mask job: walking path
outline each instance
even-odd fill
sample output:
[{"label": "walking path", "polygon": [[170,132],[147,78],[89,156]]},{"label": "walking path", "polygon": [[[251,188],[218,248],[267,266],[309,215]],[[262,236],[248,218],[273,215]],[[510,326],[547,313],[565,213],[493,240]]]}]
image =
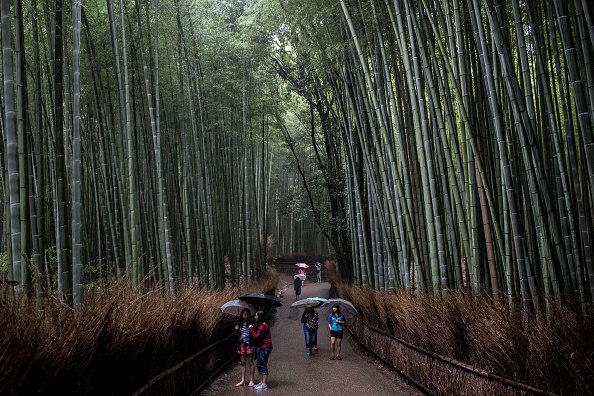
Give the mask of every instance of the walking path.
[{"label": "walking path", "polygon": [[[356,343],[346,331],[341,353],[343,360],[330,360],[330,350],[329,331],[326,317],[320,313],[320,324],[318,332],[318,350],[310,358],[306,353],[303,329],[300,319],[303,310],[289,307],[296,300],[292,285],[292,279],[286,275],[281,275],[281,280],[286,286],[282,297],[283,307],[277,308],[276,319],[271,329],[273,348],[269,361],[269,369],[268,390],[258,391],[246,386],[238,387],[233,386],[241,379],[239,363],[216,379],[201,395],[205,396],[246,395],[262,394],[271,395],[338,395],[342,396],[355,395],[375,396],[380,395],[400,396],[421,394],[378,365],[359,351]],[[306,280],[300,298],[317,296],[327,298],[329,287],[327,282],[317,283],[313,280]],[[259,376],[257,370],[253,381],[258,382]],[[250,381],[248,373],[246,380]]]}]

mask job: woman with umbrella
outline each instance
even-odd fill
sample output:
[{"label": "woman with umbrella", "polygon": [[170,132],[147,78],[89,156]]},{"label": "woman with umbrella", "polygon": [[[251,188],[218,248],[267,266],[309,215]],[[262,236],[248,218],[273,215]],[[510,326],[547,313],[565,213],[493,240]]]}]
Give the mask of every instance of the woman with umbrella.
[{"label": "woman with umbrella", "polygon": [[246,360],[249,365],[250,375],[250,380],[248,386],[250,387],[254,386],[253,377],[254,379],[255,369],[254,359],[255,347],[251,346],[250,337],[250,326],[252,323],[250,309],[245,308],[241,311],[240,320],[235,327],[236,332],[238,336],[237,345],[237,353],[240,357],[241,371],[241,381],[234,386],[238,387],[245,384]]},{"label": "woman with umbrella", "polygon": [[258,348],[256,365],[260,374],[261,379],[259,384],[255,385],[253,389],[262,390],[268,389],[267,383],[269,371],[268,370],[268,361],[272,348],[271,334],[269,326],[264,320],[264,311],[257,311],[254,316],[254,320],[255,324],[250,324],[249,327],[251,339],[253,340],[254,345]]},{"label": "woman with umbrella", "polygon": [[310,267],[309,266],[309,265],[305,263],[298,263],[295,265],[299,268],[298,273],[298,275],[301,280],[301,284],[302,286],[304,285],[304,281],[306,278],[306,274],[305,270]]},{"label": "woman with umbrella", "polygon": [[346,317],[352,317],[358,314],[358,311],[350,301],[339,298],[327,299],[320,307],[320,309],[323,313],[328,315],[328,324],[330,329],[331,345],[331,360],[337,359],[338,360],[342,360],[340,353],[341,351],[341,343],[343,336],[343,329],[346,322]]},{"label": "woman with umbrella", "polygon": [[330,331],[331,349],[331,360],[337,359],[338,360],[342,360],[340,355],[341,349],[341,343],[343,336],[343,326],[346,322],[345,316],[341,313],[339,304],[335,303],[332,307],[332,311],[328,318],[328,323]]},{"label": "woman with umbrella", "polygon": [[313,306],[309,305],[311,306],[306,306],[301,318],[301,323],[303,323],[303,328],[305,336],[306,349],[308,350],[308,355],[311,356],[314,349],[317,351],[317,337],[318,323],[319,317]]}]

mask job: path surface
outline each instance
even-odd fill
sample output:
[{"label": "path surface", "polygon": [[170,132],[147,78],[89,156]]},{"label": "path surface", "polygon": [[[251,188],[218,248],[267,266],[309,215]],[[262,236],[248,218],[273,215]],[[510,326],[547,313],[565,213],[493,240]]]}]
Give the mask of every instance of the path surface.
[{"label": "path surface", "polygon": [[[258,391],[246,386],[234,387],[241,377],[239,364],[235,365],[216,379],[201,395],[205,396],[248,395],[260,394],[279,395],[338,395],[342,396],[355,395],[375,396],[380,395],[400,396],[421,394],[398,379],[395,375],[380,367],[360,352],[355,342],[346,331],[341,354],[344,360],[330,360],[329,330],[327,324],[327,318],[320,314],[320,326],[318,332],[318,351],[311,357],[307,356],[302,325],[300,321],[302,310],[289,307],[296,300],[292,285],[292,278],[281,274],[281,281],[287,285],[282,296],[283,307],[278,308],[275,322],[271,329],[273,348],[269,361],[269,389],[264,391]],[[329,287],[327,282],[317,283],[307,280],[302,290],[301,298],[317,296],[327,298]],[[257,384],[259,377],[256,369],[255,381]]]}]

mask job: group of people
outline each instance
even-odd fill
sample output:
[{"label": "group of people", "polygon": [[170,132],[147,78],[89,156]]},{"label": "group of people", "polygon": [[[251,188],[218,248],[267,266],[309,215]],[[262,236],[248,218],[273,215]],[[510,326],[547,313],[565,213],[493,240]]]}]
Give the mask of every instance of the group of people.
[{"label": "group of people", "polygon": [[[302,287],[304,286],[305,271],[303,268],[299,268],[298,273],[294,279],[293,285],[295,293],[295,299],[298,300],[300,296]],[[317,282],[321,284],[321,271],[322,267],[320,262],[316,262],[315,266],[316,270]]]},{"label": "group of people", "polygon": [[[248,308],[241,312],[240,320],[235,327],[237,334],[237,353],[240,359],[241,369],[241,381],[237,383],[236,387],[243,386],[246,382],[246,369],[249,364],[249,381],[248,386],[258,390],[268,390],[268,362],[272,347],[270,327],[265,321],[265,315],[263,311],[257,311],[252,317]],[[346,322],[345,316],[341,313],[339,305],[334,305],[328,317],[328,324],[330,332],[330,360],[341,360],[341,343],[343,336],[343,327]],[[305,337],[306,352],[310,357],[317,349],[317,337],[319,316],[314,307],[306,307],[302,315],[301,320]],[[254,384],[255,366],[260,374],[260,380],[259,384]]]},{"label": "group of people", "polygon": [[[241,313],[239,322],[235,327],[237,335],[237,353],[240,357],[241,371],[241,381],[235,385],[237,387],[245,385],[246,368],[249,363],[250,379],[248,386],[261,390],[267,389],[268,369],[268,359],[273,348],[269,324],[265,322],[265,315],[263,311],[258,311],[252,316],[249,309],[245,308]],[[255,372],[254,361],[260,375],[260,382],[254,385],[254,376]]]},{"label": "group of people", "polygon": [[[337,304],[332,307],[332,311],[328,317],[328,325],[330,332],[330,344],[331,360],[342,360],[341,354],[341,344],[343,336],[343,327],[346,322],[346,317],[340,312],[340,306]],[[319,316],[314,307],[306,307],[301,318],[301,323],[303,323],[303,327],[307,354],[311,356],[313,352],[318,350],[317,345],[317,336]]]}]

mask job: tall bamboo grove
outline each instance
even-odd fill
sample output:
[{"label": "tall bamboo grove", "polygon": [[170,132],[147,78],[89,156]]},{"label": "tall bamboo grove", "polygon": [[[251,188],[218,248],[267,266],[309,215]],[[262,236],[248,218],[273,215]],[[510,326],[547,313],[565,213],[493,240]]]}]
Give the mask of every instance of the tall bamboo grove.
[{"label": "tall bamboo grove", "polygon": [[[297,1],[285,1],[280,19],[289,26],[282,37],[284,48],[292,48],[277,57],[279,68],[288,81],[294,81],[286,70],[300,69],[305,85],[319,96],[326,96],[337,131],[332,138],[341,140],[341,165],[345,179],[354,281],[380,289],[439,294],[466,289],[513,305],[516,301],[529,311],[545,309],[552,299],[583,306],[594,299],[594,270],[591,247],[594,228],[594,64],[594,8],[589,1],[452,0],[444,1],[376,0],[360,1],[342,0],[330,3],[320,1],[306,6]],[[309,94],[303,88],[296,91],[305,97]]]}]

